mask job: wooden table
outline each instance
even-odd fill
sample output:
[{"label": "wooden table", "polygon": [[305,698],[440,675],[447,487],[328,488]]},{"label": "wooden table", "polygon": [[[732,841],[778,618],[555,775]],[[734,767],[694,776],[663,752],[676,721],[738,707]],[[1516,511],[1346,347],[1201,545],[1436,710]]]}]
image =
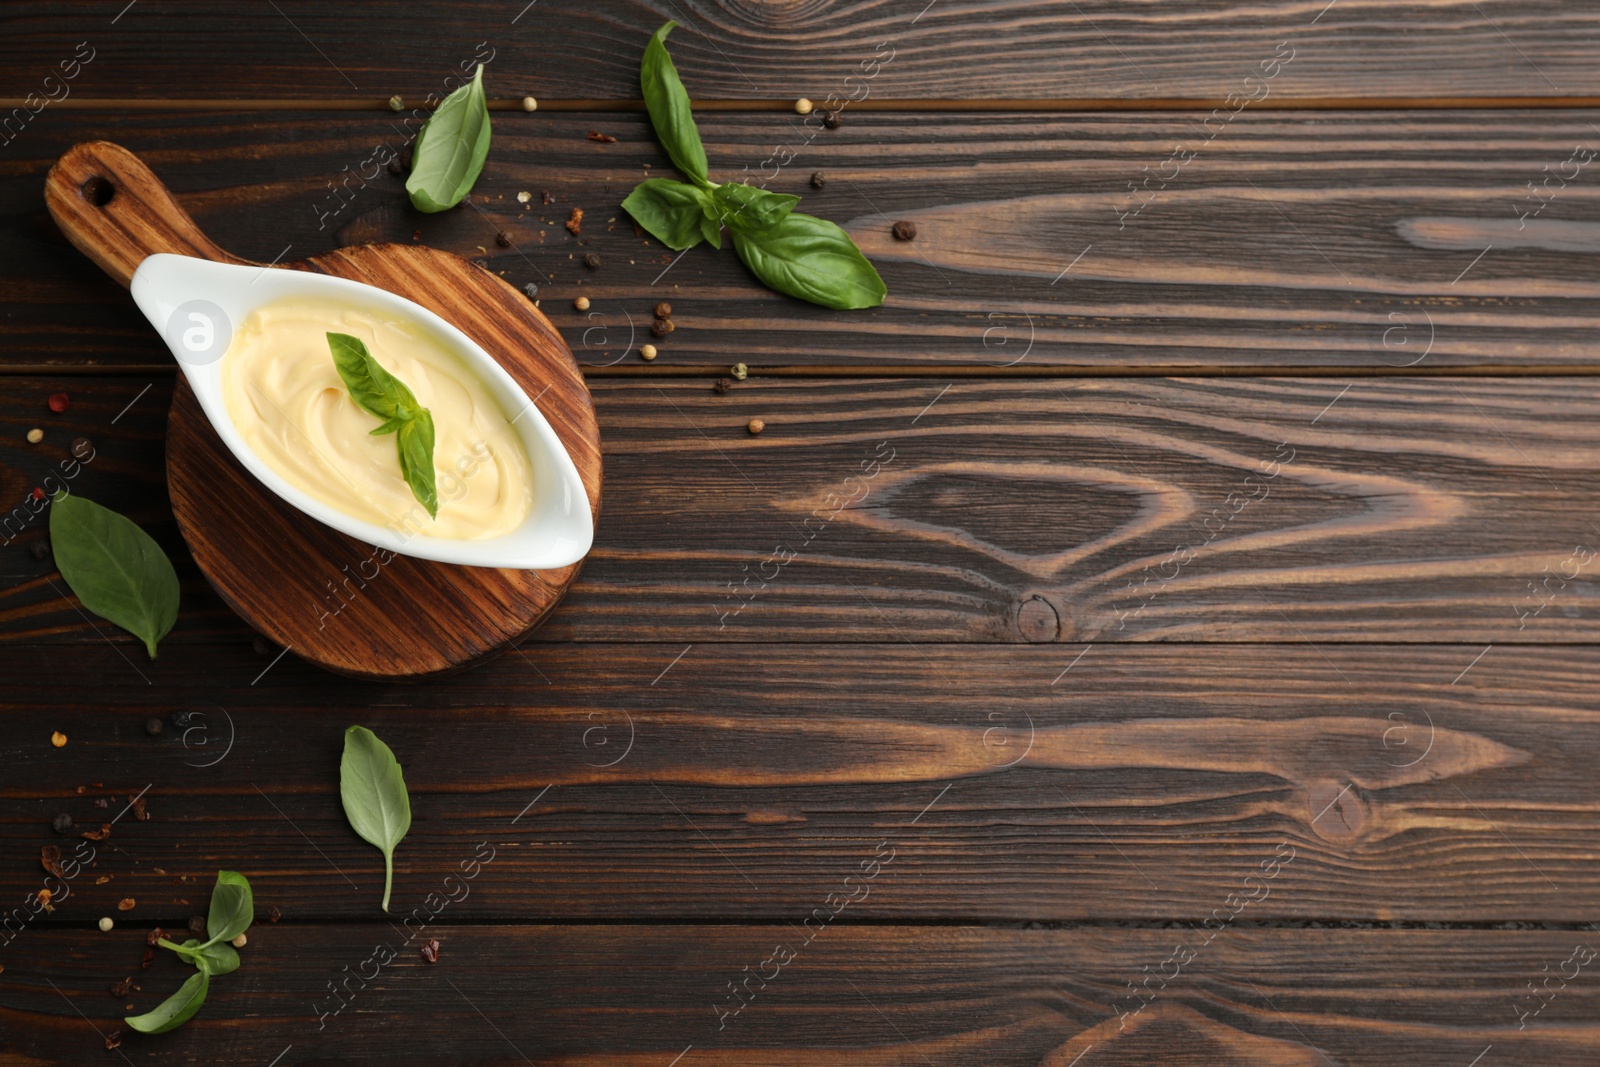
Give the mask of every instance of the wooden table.
[{"label": "wooden table", "polygon": [[[557,0],[431,5],[41,1],[0,15],[5,142],[0,148],[0,488],[9,511],[85,436],[95,452],[73,487],[151,529],[179,565],[184,611],[156,661],[64,594],[37,517],[0,552],[0,901],[31,901],[57,813],[96,826],[142,794],[150,819],[122,818],[56,911],[0,933],[0,1065],[89,1064],[973,1064],[1593,1064],[1600,1049],[1596,773],[1600,412],[1595,298],[1600,295],[1600,75],[1593,8],[1578,3],[1043,3]],[[593,553],[565,605],[518,649],[460,676],[413,685],[345,681],[259,642],[204,584],[172,524],[162,466],[173,363],[130,299],[54,231],[39,195],[46,167],[70,144],[104,137],[140,152],[221,245],[262,262],[386,239],[462,252],[538,295],[587,369],[605,440],[606,500]],[[717,177],[761,176],[852,231],[891,289],[879,311],[830,313],[764,291],[727,251],[673,255],[637,237],[618,203],[636,181],[671,171],[634,99],[641,46],[666,18]],[[389,96],[418,107],[461,63],[488,56],[494,147],[469,209],[419,217],[372,154],[405,141]],[[103,1049],[128,1004],[146,1011],[182,981],[173,959],[140,970],[146,932],[201,912],[219,866],[247,873],[259,907],[244,961],[182,1030]],[[341,731],[353,722],[374,728],[404,762],[416,820],[399,852],[393,917],[378,913],[382,859],[348,829],[336,794]],[[663,298],[679,327],[648,366],[633,354]],[[792,113],[794,97],[851,100],[837,130]],[[48,75],[78,57],[68,96],[32,110],[15,98],[64,92]],[[713,388],[740,361],[750,379]]]}]

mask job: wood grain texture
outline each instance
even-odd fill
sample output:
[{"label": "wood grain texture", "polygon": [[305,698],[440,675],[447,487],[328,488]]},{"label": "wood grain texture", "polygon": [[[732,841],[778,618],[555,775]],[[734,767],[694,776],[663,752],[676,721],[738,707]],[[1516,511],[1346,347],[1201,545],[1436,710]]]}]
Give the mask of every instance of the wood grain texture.
[{"label": "wood grain texture", "polygon": [[[1592,62],[1595,28],[1582,4],[1540,5],[1524,0],[1486,0],[1481,4],[1380,3],[1369,0],[1127,4],[1104,0],[1068,4],[1022,0],[999,6],[918,0],[869,0],[852,4],[726,0],[545,0],[530,7],[477,0],[434,10],[411,7],[402,18],[371,0],[331,6],[294,0],[234,12],[193,0],[90,11],[59,0],[8,10],[0,37],[0,96],[60,90],[40,83],[87,38],[95,53],[69,88],[82,96],[329,97],[380,103],[394,92],[416,97],[448,91],[459,64],[488,58],[488,90],[499,97],[638,97],[638,62],[650,33],[670,18],[684,23],[672,39],[672,52],[692,94],[709,98],[916,98],[1221,96],[1232,91],[1286,40],[1297,50],[1296,68],[1280,91],[1301,96],[1552,96],[1600,93],[1600,76]],[[887,55],[890,61],[863,69],[862,62]]]},{"label": "wood grain texture", "polygon": [[[751,381],[718,396],[705,382],[600,382],[595,388],[611,494],[583,577],[536,641],[813,641],[1011,642],[1210,641],[1530,643],[1597,640],[1593,554],[1600,536],[1585,505],[1596,493],[1600,384],[1536,379],[1335,381],[1126,379],[1081,382]],[[0,416],[0,488],[17,507],[80,433],[93,438],[115,465],[88,464],[80,479],[84,495],[150,520],[161,518],[159,385],[111,425],[151,378],[14,379]],[[0,600],[0,631],[8,641],[105,642],[54,589],[20,537],[0,555],[13,578]],[[204,591],[188,593],[172,643],[243,631]],[[45,397],[64,388],[82,401],[60,417],[45,411]],[[26,427],[49,428],[41,447],[23,442]],[[767,424],[760,437],[745,428],[754,416]]]},{"label": "wood grain texture", "polygon": [[[182,923],[221,866],[248,871],[261,901],[300,921],[368,919],[382,890],[382,859],[347,827],[336,793],[343,728],[361,722],[385,739],[405,767],[414,821],[397,859],[394,914],[406,916],[483,840],[497,850],[493,885],[451,906],[462,921],[766,920],[808,914],[885,841],[896,854],[893,878],[848,908],[851,921],[1203,921],[1236,892],[1253,895],[1241,921],[1587,922],[1600,905],[1592,858],[1599,849],[1594,649],[1451,646],[1070,646],[1009,649],[903,643],[887,633],[885,643],[854,646],[536,645],[440,684],[379,686],[342,679],[244,642],[173,645],[137,672],[106,647],[12,646],[0,684],[0,900],[19,900],[40,883],[39,852],[62,811],[89,828],[115,816],[143,788],[150,821],[121,818],[90,876],[81,876],[50,922],[86,923],[132,895],[138,922]],[[149,738],[144,720],[176,711],[192,716]],[[1263,891],[1261,866],[1289,855]]]},{"label": "wood grain texture", "polygon": [[[656,302],[671,300],[676,327],[654,367],[954,363],[986,368],[1064,364],[1094,367],[1347,365],[1353,370],[1453,366],[1593,365],[1600,356],[1591,309],[1600,291],[1595,225],[1600,195],[1579,146],[1600,152],[1600,136],[1583,117],[1532,113],[1270,113],[1245,111],[1223,127],[1202,116],[862,116],[820,135],[794,116],[714,115],[700,123],[717,177],[770,178],[771,188],[804,196],[804,210],[844,223],[882,270],[891,292],[884,308],[835,313],[768,292],[728,253],[697,247],[679,259],[634,231],[619,202],[639,179],[668,167],[642,114],[509,115],[496,119],[494,147],[470,207],[424,217],[408,207],[401,179],[383,171],[381,159],[405,146],[409,128],[391,116],[43,113],[0,164],[0,366],[163,366],[169,357],[127,296],[95,276],[38,210],[38,186],[52,160],[75,141],[112,136],[143,154],[216,243],[251,260],[296,259],[349,244],[422,243],[471,258],[517,285],[538,284],[544,308],[585,367],[636,366]],[[919,226],[915,242],[893,241],[889,224],[903,218]],[[1162,189],[1176,144],[1196,153]],[[574,207],[587,213],[581,236],[564,228]],[[587,140],[591,128],[619,137],[614,145]],[[599,271],[581,266],[587,252],[603,257]],[[587,314],[572,309],[579,293],[594,301]],[[822,191],[809,184],[816,171],[832,176]]]},{"label": "wood grain texture", "polygon": [[[380,678],[448,672],[498,652],[536,626],[559,602],[582,564],[542,571],[459,566],[385,553],[314,521],[259,484],[220,440],[184,378],[178,379],[167,435],[167,477],[175,518],[197,564],[223,600],[249,624],[296,654],[337,672]],[[580,471],[591,511],[598,513],[601,483],[598,433],[593,405],[570,351],[545,318],[508,284],[455,256],[428,247],[358,245],[282,266],[359,281],[406,297],[467,330],[536,401]],[[72,244],[124,286],[145,257],[162,251],[241,264],[206,239],[148,168],[132,152],[108,142],[85,142],[64,153],[47,179],[46,198],[52,216]]]},{"label": "wood grain texture", "polygon": [[[154,1038],[126,1035],[120,1051],[134,1064],[213,1064],[221,1047],[242,1063],[319,1064],[385,1061],[404,1067],[443,1063],[645,1067],[680,1065],[804,1067],[815,1064],[890,1067],[966,1063],[1050,1067],[1148,1064],[1313,1067],[1324,1065],[1462,1067],[1493,1046],[1481,1062],[1587,1065],[1600,1049],[1595,984],[1581,971],[1521,1030],[1516,1009],[1530,999],[1524,983],[1558,970],[1593,932],[1277,930],[1232,931],[1200,950],[1186,968],[1136,1016],[1128,984],[1161,971],[1189,931],[826,928],[806,945],[797,924],[728,928],[627,926],[592,928],[454,926],[447,910],[427,932],[441,942],[439,963],[429,966],[391,926],[254,926],[240,971],[215,981],[202,1013],[177,1032]],[[144,1007],[183,977],[175,962],[138,972],[141,930],[115,933],[28,931],[38,943],[0,979],[0,1028],[8,1067],[108,1062],[101,1037],[116,1025],[125,1001]],[[130,971],[143,988],[121,1003],[105,990]],[[774,975],[779,945],[794,954]],[[743,982],[742,1002],[728,987]]]}]

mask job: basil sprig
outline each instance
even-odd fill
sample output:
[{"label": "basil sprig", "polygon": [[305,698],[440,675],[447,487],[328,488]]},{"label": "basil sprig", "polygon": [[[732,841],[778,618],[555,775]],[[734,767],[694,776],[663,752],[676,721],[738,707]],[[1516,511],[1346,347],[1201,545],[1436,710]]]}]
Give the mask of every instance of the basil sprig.
[{"label": "basil sprig", "polygon": [[347,728],[340,777],[341,799],[348,820],[359,836],[382,851],[385,861],[385,884],[381,908],[388,911],[393,879],[393,851],[410,829],[411,817],[409,798],[401,767],[390,749],[367,728],[356,725]]},{"label": "basil sprig", "polygon": [[486,97],[482,82],[484,67],[479,63],[473,80],[450,93],[424,124],[416,138],[406,189],[413,205],[422,212],[435,213],[454,207],[464,199],[481,173],[489,149],[491,129]]},{"label": "basil sprig", "polygon": [[362,409],[385,421],[369,433],[374,436],[395,433],[401,471],[415,498],[426,507],[431,517],[436,518],[438,505],[433,457],[435,430],[430,410],[418,404],[410,389],[388,372],[372,357],[361,339],[348,335],[330,332],[326,334],[337,370],[352,398]]},{"label": "basil sprig", "polygon": [[219,871],[211,899],[207,924],[208,942],[191,939],[180,946],[162,937],[157,944],[174,952],[197,968],[197,973],[185,981],[176,992],[150,1012],[125,1018],[124,1022],[136,1031],[151,1034],[167,1032],[185,1023],[196,1014],[207,997],[211,977],[230,973],[240,967],[239,955],[230,942],[245,932],[253,921],[253,894],[247,879],[236,871]]},{"label": "basil sprig", "polygon": [[173,565],[157,543],[128,518],[84,498],[61,491],[53,497],[49,525],[51,543],[57,568],[84,608],[141,638],[151,659],[157,658],[157,642],[171,630],[178,616],[179,586]]},{"label": "basil sprig", "polygon": [[678,252],[704,241],[719,249],[722,225],[727,224],[740,258],[757,278],[774,290],[834,309],[870,308],[883,303],[887,290],[882,278],[845,231],[833,223],[793,211],[800,198],[739,183],[721,184],[709,181],[706,155],[692,115],[690,100],[666,48],[664,39],[678,23],[669,20],[652,36],[641,63],[641,87],[656,135],[673,163],[689,182],[652,178],[640,183],[623,202],[623,207],[644,229]]}]

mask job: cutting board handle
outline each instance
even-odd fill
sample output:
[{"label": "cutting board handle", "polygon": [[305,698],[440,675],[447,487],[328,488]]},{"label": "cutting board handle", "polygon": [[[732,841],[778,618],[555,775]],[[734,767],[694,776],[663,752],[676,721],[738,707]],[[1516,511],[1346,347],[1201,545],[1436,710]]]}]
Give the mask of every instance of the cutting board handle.
[{"label": "cutting board handle", "polygon": [[49,212],[70,242],[126,288],[139,264],[152,253],[175,253],[223,262],[246,263],[215,245],[203,233],[152,171],[131,152],[108,141],[80,143],[63,154],[50,170],[44,191]]}]

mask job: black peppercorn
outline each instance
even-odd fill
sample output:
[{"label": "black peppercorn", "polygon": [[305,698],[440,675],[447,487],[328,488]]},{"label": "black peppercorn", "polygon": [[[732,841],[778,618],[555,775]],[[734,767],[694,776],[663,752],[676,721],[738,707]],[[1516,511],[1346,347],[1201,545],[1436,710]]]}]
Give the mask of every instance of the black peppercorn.
[{"label": "black peppercorn", "polygon": [[675,328],[674,324],[669,320],[663,319],[658,319],[652,323],[651,332],[654,336],[659,338],[664,337],[671,333]]},{"label": "black peppercorn", "polygon": [[523,290],[528,299],[532,300],[537,298],[539,293],[539,288],[537,284],[531,282],[524,285]]},{"label": "black peppercorn", "polygon": [[206,917],[201,915],[194,915],[189,918],[187,924],[188,929],[193,933],[199,935],[206,935]]},{"label": "black peppercorn", "polygon": [[398,157],[391,160],[387,165],[387,169],[390,174],[397,177],[403,176],[405,172],[404,166]]},{"label": "black peppercorn", "polygon": [[272,648],[271,644],[262,637],[258,635],[252,639],[252,650],[259,655],[265,655],[271,652]]},{"label": "black peppercorn", "polygon": [[590,252],[585,255],[583,259],[585,267],[592,270],[598,269],[601,265],[601,258],[598,253]]},{"label": "black peppercorn", "polygon": [[915,239],[918,231],[915,223],[908,220],[902,220],[893,224],[892,231],[894,238],[901,241],[911,241]]},{"label": "black peppercorn", "polygon": [[664,301],[657,304],[654,309],[654,314],[656,318],[665,320],[670,318],[672,314],[672,308],[669,302]]},{"label": "black peppercorn", "polygon": [[495,239],[497,245],[501,247],[509,247],[511,244],[511,240],[508,234],[504,231],[497,231]]},{"label": "black peppercorn", "polygon": [[30,555],[36,560],[43,560],[49,557],[51,552],[50,545],[47,539],[40,539],[33,542],[29,547]]},{"label": "black peppercorn", "polygon": [[815,189],[821,190],[825,187],[827,179],[824,172],[819,171],[812,174],[810,180],[810,185]]},{"label": "black peppercorn", "polygon": [[74,821],[69,814],[63,813],[56,816],[51,824],[56,833],[64,835],[70,833],[74,827]]},{"label": "black peppercorn", "polygon": [[732,387],[733,383],[731,379],[725,377],[717,380],[714,385],[714,392],[720,395],[725,395]]},{"label": "black peppercorn", "polygon": [[158,717],[149,717],[145,722],[144,727],[147,734],[152,737],[158,737],[164,732],[164,723],[162,719]]},{"label": "black peppercorn", "polygon": [[92,457],[94,450],[91,441],[85,437],[78,437],[72,442],[71,452],[74,457],[80,460],[86,460]]},{"label": "black peppercorn", "polygon": [[839,111],[836,110],[832,111],[825,111],[823,114],[823,123],[826,128],[832,130],[838,129],[842,123],[841,115]]}]

